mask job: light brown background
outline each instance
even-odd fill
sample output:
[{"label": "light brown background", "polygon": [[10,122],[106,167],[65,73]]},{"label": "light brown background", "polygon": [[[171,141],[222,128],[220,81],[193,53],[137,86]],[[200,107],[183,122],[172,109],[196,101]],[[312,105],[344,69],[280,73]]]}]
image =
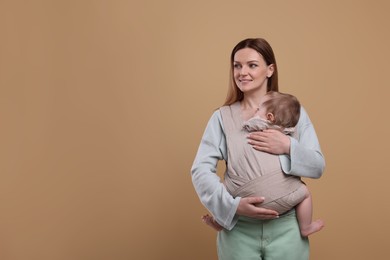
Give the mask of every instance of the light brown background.
[{"label": "light brown background", "polygon": [[248,37],[265,37],[274,48],[278,61],[281,91],[297,95],[307,110],[315,125],[327,163],[325,175],[319,180],[308,180],[315,201],[315,216],[326,220],[326,229],[311,237],[312,259],[385,259],[388,251],[390,174],[388,164],[389,130],[389,92],[390,26],[388,1],[335,1],[265,1],[259,0],[225,1],[49,1],[2,1],[0,8],[0,260],[76,260],[169,259],[202,260],[216,259],[215,246],[215,233],[201,223],[200,216],[206,212],[197,198],[190,179],[190,168],[206,123],[213,110],[222,104],[226,93],[230,51],[237,42]]}]

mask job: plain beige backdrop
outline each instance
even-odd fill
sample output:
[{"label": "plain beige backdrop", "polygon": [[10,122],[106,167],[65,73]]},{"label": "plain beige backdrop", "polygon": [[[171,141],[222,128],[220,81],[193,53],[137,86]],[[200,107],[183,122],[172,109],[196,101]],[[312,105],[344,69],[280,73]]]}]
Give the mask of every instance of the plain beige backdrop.
[{"label": "plain beige backdrop", "polygon": [[390,5],[387,0],[277,1],[250,0],[190,1],[62,0],[0,1],[0,258],[4,260],[209,260],[216,259],[215,232],[203,225],[199,217],[206,212],[198,199],[191,183],[190,170],[202,133],[213,110],[223,103],[227,90],[230,51],[238,41],[248,37],[265,37],[273,46],[279,66],[280,90],[298,96],[314,123],[328,165],[324,175],[320,180],[306,180],[313,194],[315,206],[315,216],[325,219],[325,229],[311,237],[311,259],[388,259],[388,235],[390,230],[389,185],[389,113]]}]

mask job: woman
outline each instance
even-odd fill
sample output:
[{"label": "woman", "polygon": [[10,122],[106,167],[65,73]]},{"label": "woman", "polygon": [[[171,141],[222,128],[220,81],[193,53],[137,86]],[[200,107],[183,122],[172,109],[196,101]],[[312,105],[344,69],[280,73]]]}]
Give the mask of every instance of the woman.
[{"label": "woman", "polygon": [[[303,260],[309,258],[309,246],[307,238],[301,237],[294,209],[280,216],[276,211],[262,208],[260,203],[265,199],[260,197],[233,197],[227,190],[216,173],[217,164],[219,160],[225,160],[229,169],[235,167],[228,159],[229,151],[221,111],[217,110],[211,116],[201,141],[192,169],[192,180],[196,191],[202,203],[212,214],[218,223],[226,229],[218,233],[218,253],[219,259],[244,259]],[[226,101],[224,106],[239,106],[241,119],[247,120],[254,115],[263,96],[269,91],[278,91],[278,77],[276,61],[272,48],[265,39],[246,39],[237,44],[231,54],[231,80]],[[303,177],[314,178],[321,177],[325,163],[315,131],[305,110],[301,108],[300,118],[297,127],[297,139],[292,138],[276,130],[268,130],[253,133],[248,136],[248,143],[259,152],[279,155],[280,164],[284,173]]]}]

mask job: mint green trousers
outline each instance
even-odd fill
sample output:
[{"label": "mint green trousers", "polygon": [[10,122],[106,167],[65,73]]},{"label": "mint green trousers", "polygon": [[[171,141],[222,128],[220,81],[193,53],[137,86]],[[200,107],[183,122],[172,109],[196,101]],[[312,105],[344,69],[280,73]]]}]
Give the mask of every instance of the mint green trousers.
[{"label": "mint green trousers", "polygon": [[217,242],[218,256],[219,260],[309,260],[309,242],[307,238],[301,237],[294,209],[276,219],[272,220],[260,220],[244,217],[240,217],[236,225],[231,231],[223,230],[218,233]]}]

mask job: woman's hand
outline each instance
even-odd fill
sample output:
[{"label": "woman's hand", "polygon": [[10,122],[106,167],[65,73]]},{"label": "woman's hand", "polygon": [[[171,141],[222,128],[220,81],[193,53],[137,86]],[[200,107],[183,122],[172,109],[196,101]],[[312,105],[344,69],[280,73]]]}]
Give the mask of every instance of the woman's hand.
[{"label": "woman's hand", "polygon": [[249,217],[260,219],[273,219],[278,217],[278,213],[276,211],[258,207],[254,204],[258,204],[263,202],[265,198],[259,197],[246,197],[240,199],[240,202],[236,212],[236,214],[244,216]]},{"label": "woman's hand", "polygon": [[268,129],[263,131],[253,132],[248,135],[248,142],[254,149],[265,152],[278,155],[283,154],[290,154],[290,138],[286,135],[278,130],[272,129]]}]

